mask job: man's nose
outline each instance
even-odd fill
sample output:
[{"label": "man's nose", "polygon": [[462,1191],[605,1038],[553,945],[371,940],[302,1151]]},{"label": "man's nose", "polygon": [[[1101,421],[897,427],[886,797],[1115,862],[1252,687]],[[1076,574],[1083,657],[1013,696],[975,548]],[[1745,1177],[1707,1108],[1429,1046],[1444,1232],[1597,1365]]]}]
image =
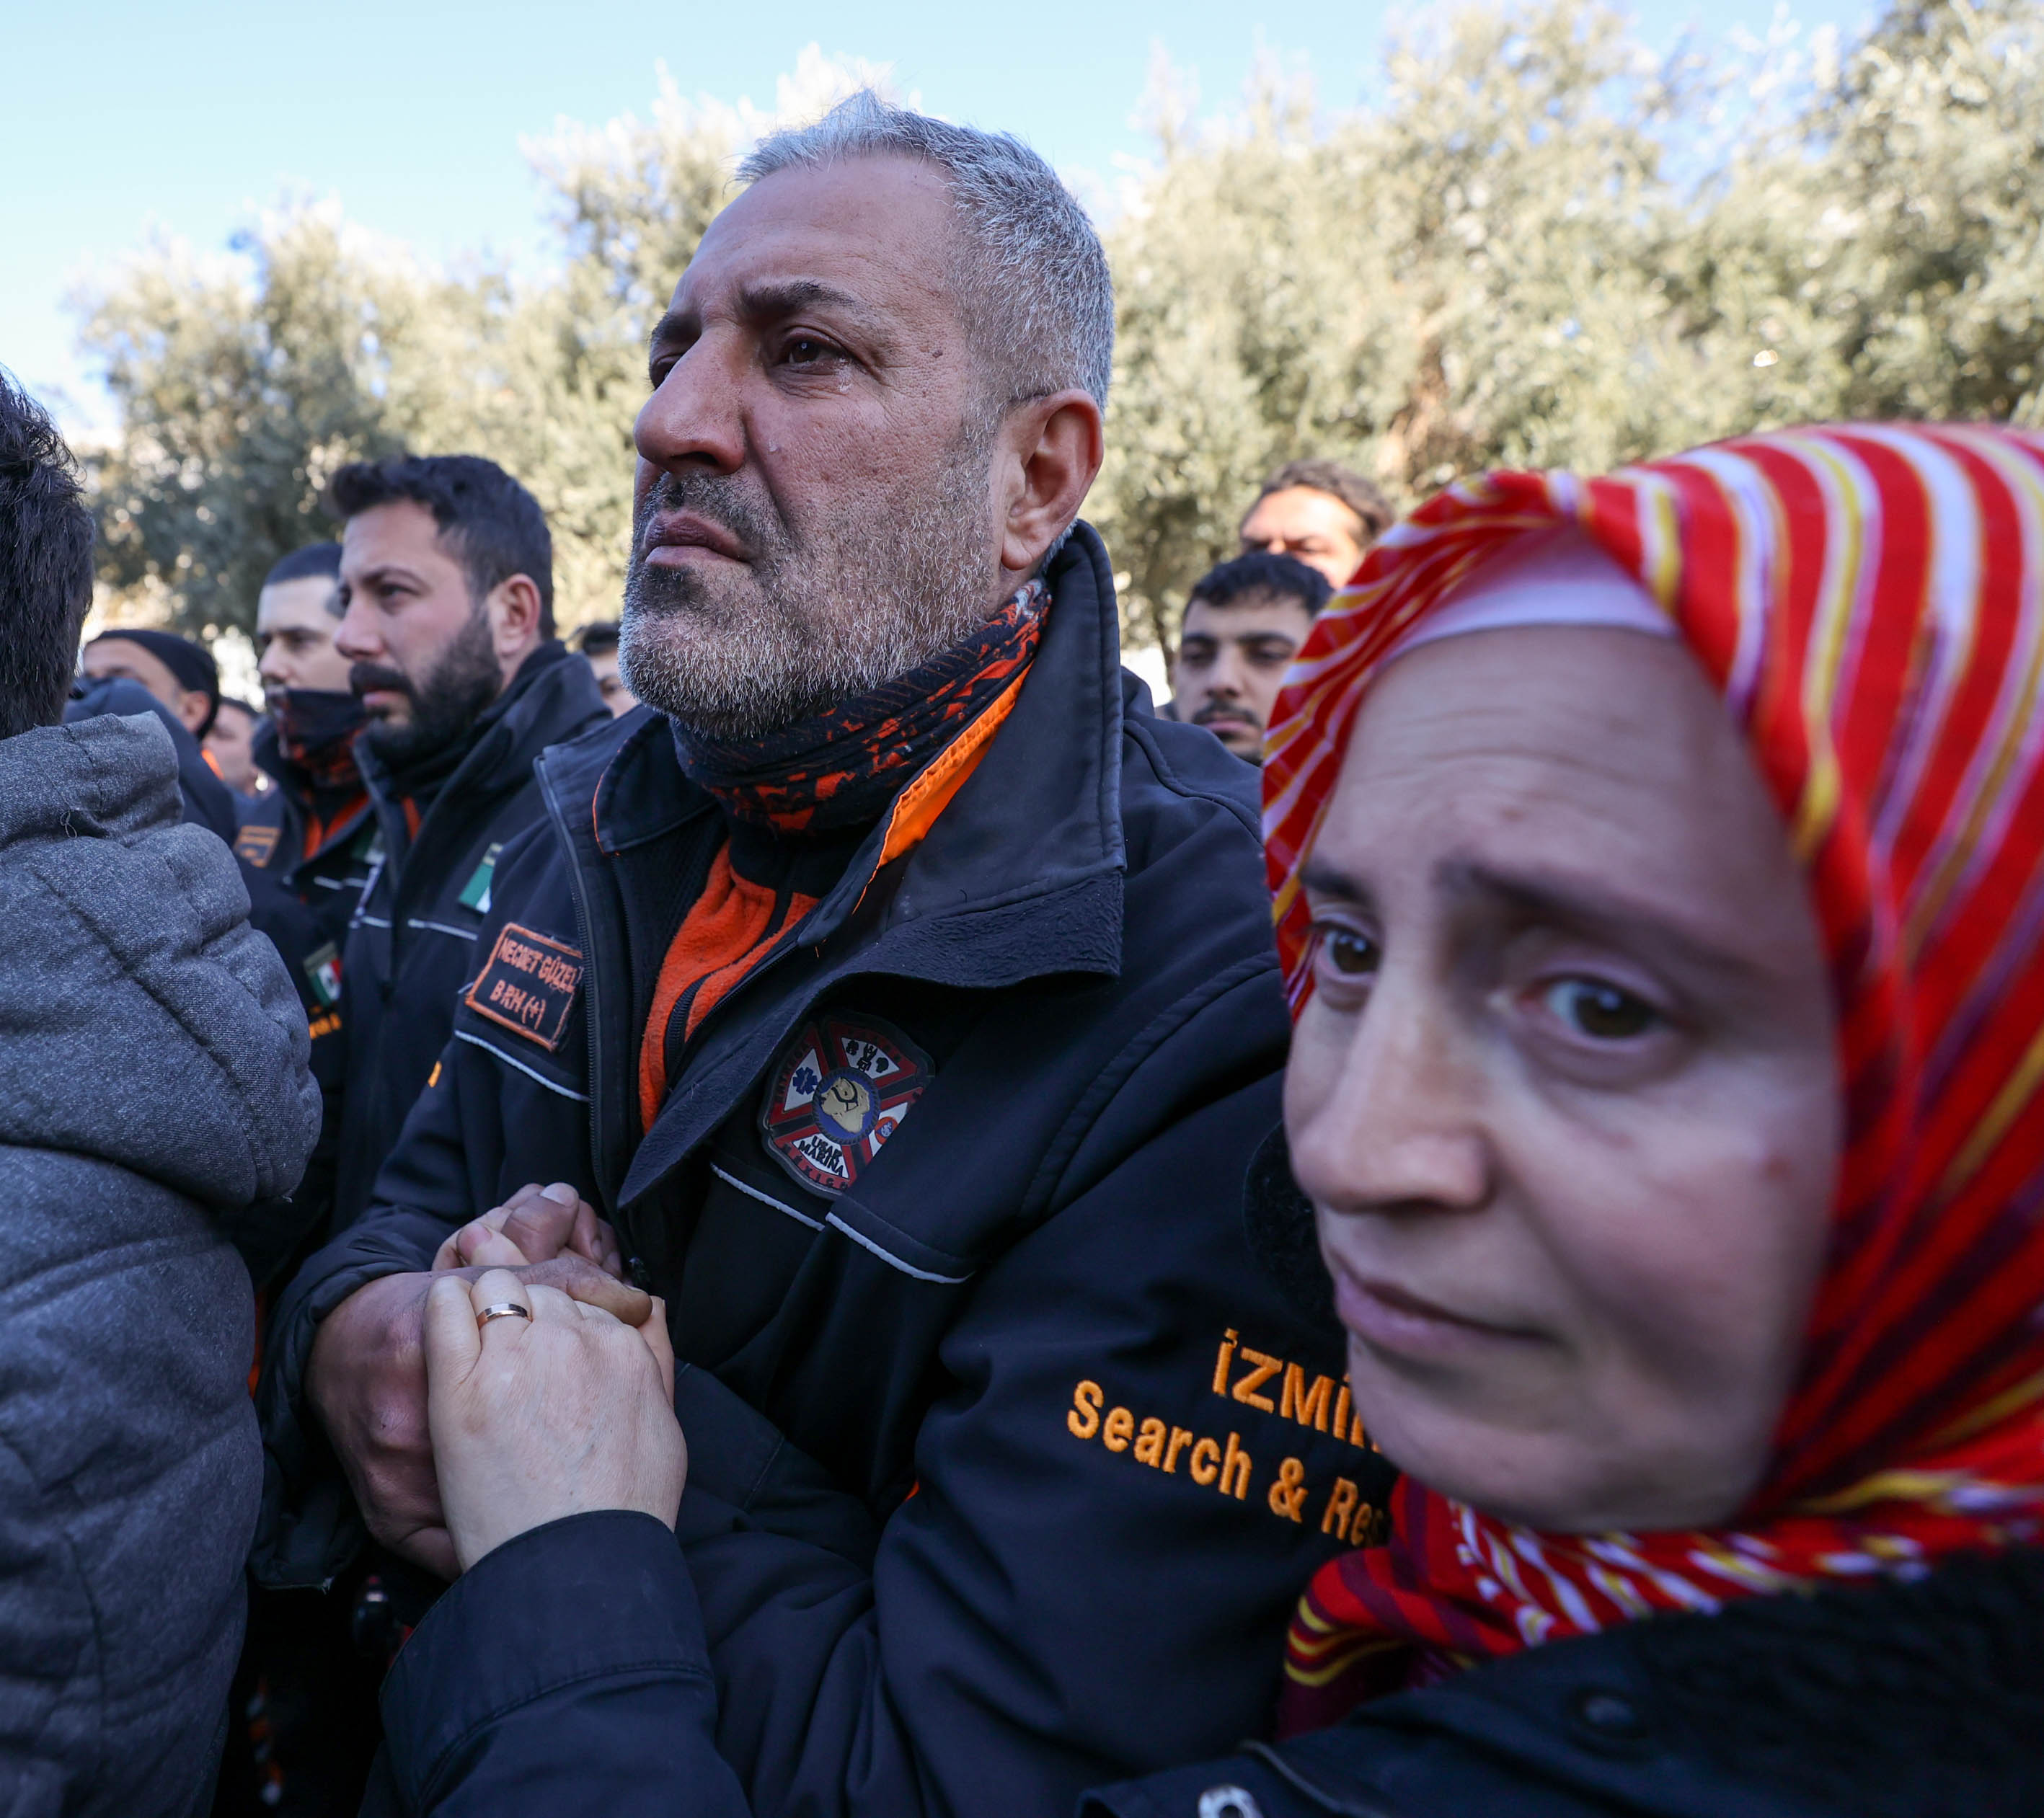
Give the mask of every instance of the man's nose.
[{"label": "man's nose", "polygon": [[1488,1087],[1483,1063],[1454,1027],[1451,1009],[1424,981],[1382,976],[1363,1011],[1347,1020],[1348,1040],[1332,1061],[1336,1073],[1330,1087],[1289,1136],[1293,1166],[1301,1185],[1317,1202],[1331,1211],[1350,1213],[1477,1210],[1488,1201],[1493,1187],[1493,1151],[1486,1122]]},{"label": "man's nose", "polygon": [[635,442],[640,457],[652,468],[670,472],[695,466],[720,473],[733,472],[744,462],[747,439],[742,396],[742,362],[721,336],[706,336],[674,362],[640,412],[635,424]]},{"label": "man's nose", "polygon": [[352,599],[335,631],[333,642],[337,650],[352,662],[376,662],[384,655],[384,646],[373,616],[361,596]]}]

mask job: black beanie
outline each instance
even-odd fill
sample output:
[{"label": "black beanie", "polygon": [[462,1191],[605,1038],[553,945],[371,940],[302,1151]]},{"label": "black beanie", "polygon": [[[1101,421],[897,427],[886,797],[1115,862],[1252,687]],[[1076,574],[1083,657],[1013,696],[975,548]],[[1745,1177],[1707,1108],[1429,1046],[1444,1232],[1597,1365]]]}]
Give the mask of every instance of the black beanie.
[{"label": "black beanie", "polygon": [[205,693],[213,703],[213,710],[196,735],[203,738],[217,713],[221,695],[217,665],[211,654],[196,642],[172,633],[152,629],[116,627],[91,640],[92,644],[121,639],[136,644],[161,661],[185,689]]}]

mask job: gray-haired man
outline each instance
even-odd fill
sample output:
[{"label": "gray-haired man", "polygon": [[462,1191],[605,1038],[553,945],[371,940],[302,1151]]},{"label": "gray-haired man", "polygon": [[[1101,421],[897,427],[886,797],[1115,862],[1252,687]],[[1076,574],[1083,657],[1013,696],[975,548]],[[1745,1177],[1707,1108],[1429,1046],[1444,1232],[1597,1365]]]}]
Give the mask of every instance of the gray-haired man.
[{"label": "gray-haired man", "polygon": [[[1242,1181],[1277,1112],[1285,1041],[1249,774],[1201,731],[1159,723],[1118,662],[1111,565],[1077,512],[1101,462],[1113,301],[1099,241],[1053,173],[1021,146],[859,98],[754,155],[748,189],[711,225],[652,336],[623,640],[627,681],[651,708],[540,760],[551,823],[504,852],[451,1041],[355,1231],[315,1259],[279,1313],[264,1414],[287,1497],[264,1569],[316,1579],[336,1562],[319,1522],[322,1426],[375,1534],[459,1580],[410,1640],[386,1690],[388,1804],[423,1809],[463,1775],[477,1810],[690,1809],[673,1706],[715,1693],[715,1743],[755,1812],[1064,1814],[1089,1783],[1227,1745],[1267,1723],[1289,1609],[1316,1563],[1369,1531],[1385,1485],[1349,1410],[1339,1340],[1278,1195],[1267,1270],[1245,1229]],[[525,1430],[488,1449],[520,1476],[517,1514],[449,1528],[433,1478],[420,1333],[434,1263],[516,1265],[637,1321],[663,1296],[690,1475],[678,1513],[591,1469],[600,1429],[553,1453]]]}]

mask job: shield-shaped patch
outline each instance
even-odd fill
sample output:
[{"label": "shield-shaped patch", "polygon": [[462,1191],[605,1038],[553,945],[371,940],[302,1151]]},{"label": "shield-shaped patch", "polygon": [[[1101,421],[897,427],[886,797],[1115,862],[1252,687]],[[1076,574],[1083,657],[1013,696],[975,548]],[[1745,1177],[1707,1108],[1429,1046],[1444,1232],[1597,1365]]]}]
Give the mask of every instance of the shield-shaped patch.
[{"label": "shield-shaped patch", "polygon": [[933,1076],[928,1057],[897,1030],[873,1017],[828,1012],[811,1018],[797,1032],[774,1064],[760,1114],[761,1131],[769,1153],[798,1181],[811,1190],[833,1198],[844,1191],[874,1160]]}]

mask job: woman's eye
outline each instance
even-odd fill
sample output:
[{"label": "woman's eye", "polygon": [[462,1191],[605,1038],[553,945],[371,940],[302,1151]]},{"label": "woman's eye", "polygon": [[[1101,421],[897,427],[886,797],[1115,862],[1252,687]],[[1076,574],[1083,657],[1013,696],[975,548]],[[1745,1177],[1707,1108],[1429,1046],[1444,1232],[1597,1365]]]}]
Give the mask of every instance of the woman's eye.
[{"label": "woman's eye", "polygon": [[1377,944],[1369,937],[1350,928],[1324,924],[1318,931],[1320,953],[1332,971],[1340,976],[1351,978],[1369,976],[1377,970],[1380,958]]},{"label": "woman's eye", "polygon": [[1561,980],[1545,988],[1540,996],[1550,1013],[1577,1032],[1600,1042],[1634,1040],[1660,1026],[1664,1020],[1660,1013],[1638,995],[1604,981],[1585,977]]}]

